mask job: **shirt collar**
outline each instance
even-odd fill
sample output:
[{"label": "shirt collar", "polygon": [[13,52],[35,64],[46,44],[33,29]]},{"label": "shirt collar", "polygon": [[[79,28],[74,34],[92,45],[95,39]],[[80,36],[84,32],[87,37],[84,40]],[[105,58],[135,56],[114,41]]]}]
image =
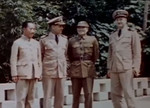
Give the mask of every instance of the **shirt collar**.
[{"label": "shirt collar", "polygon": [[23,35],[22,34],[22,38],[27,41],[31,41],[32,38],[28,38],[27,36]]},{"label": "shirt collar", "polygon": [[[124,32],[128,31],[129,27],[126,25],[120,30],[123,32]],[[119,30],[120,29],[116,30],[119,31]]]},{"label": "shirt collar", "polygon": [[88,36],[87,35],[85,36],[81,37],[83,36],[78,36],[80,40],[81,39],[85,40]]},{"label": "shirt collar", "polygon": [[[51,32],[50,32],[48,36],[52,39],[55,39],[55,34]],[[62,35],[58,34],[58,36],[57,34],[58,38]]]}]

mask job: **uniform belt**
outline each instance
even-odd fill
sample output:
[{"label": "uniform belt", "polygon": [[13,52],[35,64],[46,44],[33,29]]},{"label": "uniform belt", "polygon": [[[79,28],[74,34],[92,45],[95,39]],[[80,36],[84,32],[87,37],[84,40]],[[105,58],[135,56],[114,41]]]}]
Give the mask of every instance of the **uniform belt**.
[{"label": "uniform belt", "polygon": [[73,61],[81,61],[88,60],[92,60],[92,57],[90,56],[80,56],[82,57],[77,57],[73,58]]}]

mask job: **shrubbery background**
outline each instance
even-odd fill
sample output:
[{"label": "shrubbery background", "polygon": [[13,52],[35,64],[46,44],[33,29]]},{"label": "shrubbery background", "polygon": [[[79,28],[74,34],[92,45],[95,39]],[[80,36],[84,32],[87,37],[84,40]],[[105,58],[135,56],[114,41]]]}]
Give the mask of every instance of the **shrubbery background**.
[{"label": "shrubbery background", "polygon": [[34,21],[37,25],[37,31],[35,37],[38,40],[42,35],[47,34],[48,30],[47,20],[60,15],[63,15],[67,24],[63,33],[69,37],[73,36],[76,32],[76,26],[77,22],[81,20],[85,20],[89,22],[91,27],[89,34],[96,36],[99,42],[100,46],[100,60],[96,63],[97,71],[100,77],[105,76],[107,72],[106,67],[106,63],[108,47],[108,37],[111,32],[115,30],[115,25],[113,24],[112,13],[117,9],[127,9],[130,14],[129,23],[130,27],[137,30],[141,36],[142,48],[143,48],[142,55],[143,55],[142,60],[142,69],[141,67],[142,76],[150,76],[150,67],[149,69],[150,63],[150,28],[144,33],[141,28],[143,24],[144,6],[144,2],[137,0],[115,0],[117,1],[109,0],[1,0],[0,5],[0,82],[6,82],[11,79],[10,76],[10,69],[9,60],[10,56],[11,46],[14,40],[21,36],[21,25],[25,20],[29,20]]}]

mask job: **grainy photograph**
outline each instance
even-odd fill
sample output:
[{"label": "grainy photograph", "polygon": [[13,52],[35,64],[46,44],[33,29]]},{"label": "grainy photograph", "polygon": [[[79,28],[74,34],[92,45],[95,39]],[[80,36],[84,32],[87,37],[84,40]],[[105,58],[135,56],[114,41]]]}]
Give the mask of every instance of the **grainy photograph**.
[{"label": "grainy photograph", "polygon": [[150,104],[150,0],[1,0],[0,3],[0,108],[149,108]]}]

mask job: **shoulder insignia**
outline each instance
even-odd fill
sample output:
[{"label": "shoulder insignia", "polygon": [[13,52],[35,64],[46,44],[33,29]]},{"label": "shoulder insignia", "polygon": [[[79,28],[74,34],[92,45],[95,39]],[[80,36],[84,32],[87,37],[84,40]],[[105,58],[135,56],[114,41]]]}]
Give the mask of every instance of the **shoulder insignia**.
[{"label": "shoulder insignia", "polygon": [[135,27],[130,26],[132,27],[128,26],[128,30],[131,31],[135,31],[136,30]]}]

